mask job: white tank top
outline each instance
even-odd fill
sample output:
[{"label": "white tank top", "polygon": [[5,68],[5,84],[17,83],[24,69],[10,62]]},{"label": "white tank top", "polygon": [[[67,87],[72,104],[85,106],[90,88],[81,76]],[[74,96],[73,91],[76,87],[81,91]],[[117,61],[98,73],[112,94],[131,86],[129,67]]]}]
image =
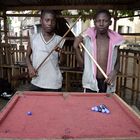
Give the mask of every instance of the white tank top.
[{"label": "white tank top", "polygon": [[[43,64],[39,69],[38,71],[38,75],[37,77],[33,77],[31,82],[32,84],[41,88],[50,89],[58,89],[62,87],[62,75],[59,68],[58,61],[58,52],[54,51]],[[55,46],[56,48],[56,46],[61,39],[62,37],[59,36],[55,34],[53,36],[48,42],[46,42],[41,32],[37,34],[33,35],[30,40],[31,44],[32,52],[31,60],[32,58],[32,64],[35,69],[37,69],[37,68],[48,55]],[[62,41],[59,45],[60,48],[62,48],[64,41]]]}]

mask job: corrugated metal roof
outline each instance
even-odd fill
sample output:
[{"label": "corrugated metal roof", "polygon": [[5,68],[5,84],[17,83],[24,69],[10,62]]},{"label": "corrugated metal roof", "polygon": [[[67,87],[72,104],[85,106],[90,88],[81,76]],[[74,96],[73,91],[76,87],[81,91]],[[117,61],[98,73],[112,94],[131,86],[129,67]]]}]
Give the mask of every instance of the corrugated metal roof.
[{"label": "corrugated metal roof", "polygon": [[140,9],[140,1],[138,0],[0,0],[0,9],[19,9],[24,9],[28,10],[35,9],[40,9],[44,8],[61,10],[62,9],[96,9],[100,7],[110,9],[126,9],[130,10],[132,9],[136,10]]}]

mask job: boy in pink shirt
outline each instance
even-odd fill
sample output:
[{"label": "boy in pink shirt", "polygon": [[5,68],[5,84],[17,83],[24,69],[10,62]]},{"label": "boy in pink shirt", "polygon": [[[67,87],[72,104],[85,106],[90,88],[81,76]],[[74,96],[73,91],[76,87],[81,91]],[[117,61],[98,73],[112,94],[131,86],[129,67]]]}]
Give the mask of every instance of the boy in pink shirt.
[{"label": "boy in pink shirt", "polygon": [[[108,10],[103,9],[98,11],[95,15],[94,21],[95,27],[88,28],[86,31],[79,36],[75,38],[74,45],[73,45],[75,50],[77,59],[79,63],[80,64],[84,66],[83,78],[82,81],[83,87],[86,91],[95,92],[106,92],[110,93],[115,92],[116,83],[115,82],[116,76],[119,70],[119,65],[118,47],[123,41],[123,37],[117,33],[109,29],[109,27],[111,24],[111,15]],[[93,61],[85,51],[83,54],[80,51],[79,47],[78,47],[80,42],[83,42],[86,48],[97,62],[106,74],[108,78],[105,79],[103,75],[98,69],[94,62]]]}]

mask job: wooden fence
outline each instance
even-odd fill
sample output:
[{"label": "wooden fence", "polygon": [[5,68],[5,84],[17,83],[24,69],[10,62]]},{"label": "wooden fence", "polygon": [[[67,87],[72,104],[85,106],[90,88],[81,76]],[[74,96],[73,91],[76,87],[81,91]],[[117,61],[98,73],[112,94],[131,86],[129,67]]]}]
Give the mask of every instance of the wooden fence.
[{"label": "wooden fence", "polygon": [[[139,97],[140,91],[140,52],[139,50],[125,49],[120,49],[120,61],[121,65],[120,72],[118,75],[117,80],[117,86],[116,93],[121,96],[121,97],[126,99],[127,96],[127,101],[130,100],[130,104],[135,104],[140,105],[140,101]],[[15,87],[19,86],[19,84],[24,84],[26,81],[29,82],[25,76],[26,75],[23,74],[27,72],[27,68],[25,64],[26,46],[17,46],[16,44],[10,45],[1,44],[0,47],[0,73],[2,78],[7,78],[12,84]],[[64,78],[63,83],[63,87],[64,91],[80,91],[82,90],[82,86],[81,82],[82,78],[82,71],[79,67],[77,63],[75,54],[72,46],[69,44],[65,45],[64,50],[66,52],[66,56],[65,63],[61,66],[61,70]]]},{"label": "wooden fence", "polygon": [[140,93],[140,50],[137,50],[134,48],[130,49],[120,49],[120,73],[118,74],[117,83],[117,91],[116,91],[120,96],[128,101],[129,101],[130,104],[138,105],[139,107],[140,103],[139,95]]}]

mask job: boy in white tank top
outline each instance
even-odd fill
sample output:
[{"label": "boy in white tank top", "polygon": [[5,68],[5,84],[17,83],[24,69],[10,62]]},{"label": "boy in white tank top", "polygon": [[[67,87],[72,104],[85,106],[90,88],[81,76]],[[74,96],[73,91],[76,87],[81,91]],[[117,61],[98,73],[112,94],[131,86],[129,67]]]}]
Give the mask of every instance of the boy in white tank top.
[{"label": "boy in white tank top", "polygon": [[[26,62],[28,67],[29,75],[32,79],[31,82],[31,86],[30,90],[37,91],[60,91],[62,86],[62,75],[60,71],[58,63],[59,53],[55,51],[53,51],[53,52],[44,63],[39,67],[39,65],[43,62],[43,61],[56,46],[60,41],[62,37],[58,35],[55,34],[54,31],[56,23],[56,19],[54,11],[48,10],[42,10],[41,14],[41,18],[40,20],[42,28],[41,32],[33,35],[30,38],[29,44],[27,49]],[[59,45],[59,46],[57,47],[62,48],[64,41],[62,41]],[[38,69],[38,71],[35,70]]]}]

